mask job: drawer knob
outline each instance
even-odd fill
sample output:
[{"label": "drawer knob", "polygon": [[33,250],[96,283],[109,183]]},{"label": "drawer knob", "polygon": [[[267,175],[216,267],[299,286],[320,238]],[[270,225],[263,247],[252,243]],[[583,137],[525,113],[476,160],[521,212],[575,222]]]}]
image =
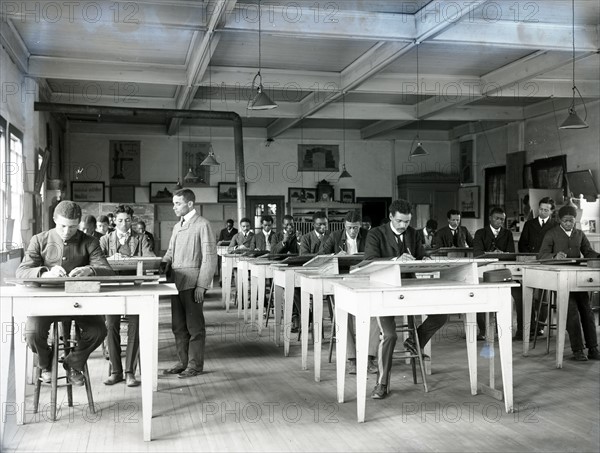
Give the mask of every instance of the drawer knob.
[{"label": "drawer knob", "polygon": [[593,282],[594,281],[593,278],[590,277],[588,280],[588,282]]},{"label": "drawer knob", "polygon": [[400,295],[399,298],[400,299],[404,299],[404,295]]},{"label": "drawer knob", "polygon": [[516,271],[519,272],[522,270],[520,268],[516,268]]},{"label": "drawer knob", "polygon": [[472,292],[470,292],[469,295],[469,297],[474,297],[474,293]]},{"label": "drawer knob", "polygon": [[74,308],[79,308],[81,307],[79,303],[76,302],[73,304]]}]

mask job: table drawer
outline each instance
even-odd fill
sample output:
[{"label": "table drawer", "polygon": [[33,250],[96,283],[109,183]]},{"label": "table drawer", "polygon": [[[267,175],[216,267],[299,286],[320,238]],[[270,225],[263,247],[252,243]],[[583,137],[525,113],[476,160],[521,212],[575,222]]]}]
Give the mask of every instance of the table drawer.
[{"label": "table drawer", "polygon": [[[118,314],[126,313],[126,306],[125,297],[93,297],[82,295],[81,296],[56,298],[50,297],[36,297],[31,299],[24,315],[30,316],[69,315],[84,315],[105,314],[109,313]],[[15,304],[14,309],[15,314],[19,312],[19,304]]]},{"label": "table drawer", "polygon": [[586,271],[582,272],[577,272],[577,286],[590,287],[600,287],[600,271]]}]

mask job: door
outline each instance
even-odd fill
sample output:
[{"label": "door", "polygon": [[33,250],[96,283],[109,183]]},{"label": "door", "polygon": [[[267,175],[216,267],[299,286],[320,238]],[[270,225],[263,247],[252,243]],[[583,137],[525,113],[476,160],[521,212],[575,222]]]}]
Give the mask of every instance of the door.
[{"label": "door", "polygon": [[273,228],[276,230],[281,228],[282,218],[284,214],[284,203],[285,201],[283,196],[263,196],[248,196],[247,198],[248,216],[251,221],[252,227],[255,233],[261,232],[261,217],[264,215],[269,215],[273,217]]},{"label": "door", "polygon": [[357,203],[362,203],[362,215],[370,217],[371,221],[372,227],[378,226],[388,220],[388,208],[392,201],[391,197],[357,197]]}]

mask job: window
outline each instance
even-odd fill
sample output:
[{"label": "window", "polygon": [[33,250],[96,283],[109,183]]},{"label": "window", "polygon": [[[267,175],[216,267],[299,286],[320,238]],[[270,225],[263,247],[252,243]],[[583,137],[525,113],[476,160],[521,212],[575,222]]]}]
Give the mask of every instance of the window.
[{"label": "window", "polygon": [[[6,120],[0,116],[0,158],[2,163],[0,171],[2,172],[0,188],[1,201],[0,212],[2,219],[8,219],[7,204],[7,192],[8,182],[6,179],[5,165],[7,160],[6,147]],[[0,222],[0,242],[4,243],[6,240],[6,226],[7,222]],[[4,250],[4,244],[0,244],[0,250]]]},{"label": "window", "polygon": [[8,131],[9,147],[3,173],[7,184],[6,189],[6,223],[5,248],[10,249],[23,247],[21,233],[22,218],[24,201],[23,158],[23,151],[22,147],[23,135],[18,129],[10,125]]}]

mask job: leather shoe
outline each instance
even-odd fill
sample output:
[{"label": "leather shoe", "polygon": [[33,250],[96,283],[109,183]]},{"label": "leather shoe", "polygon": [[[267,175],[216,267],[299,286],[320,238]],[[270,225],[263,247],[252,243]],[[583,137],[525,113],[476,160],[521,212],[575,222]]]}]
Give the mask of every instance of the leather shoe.
[{"label": "leather shoe", "polygon": [[126,373],[126,386],[129,387],[136,387],[140,385],[140,383],[135,377],[132,373]]},{"label": "leather shoe", "polygon": [[573,355],[572,359],[576,361],[588,361],[588,359],[586,355],[584,354],[582,350],[576,350],[578,351],[573,351]]},{"label": "leather shoe", "polygon": [[357,372],[356,367],[356,361],[354,360],[348,360],[348,366],[347,364],[348,370],[348,374],[352,375],[356,375]]},{"label": "leather shoe", "polygon": [[[412,339],[413,338],[408,338],[404,341],[403,345],[404,347],[411,355],[418,356],[417,347],[415,343]],[[423,360],[425,361],[431,359],[428,355],[421,352]]]},{"label": "leather shoe", "polygon": [[68,382],[72,385],[79,386],[83,386],[84,384],[85,378],[84,380],[83,372],[70,367],[65,363],[63,363],[63,366],[67,372],[67,378]]},{"label": "leather shoe", "polygon": [[378,367],[377,361],[373,359],[369,359],[368,361],[368,365],[367,370],[368,374],[377,374],[379,370]]},{"label": "leather shoe", "polygon": [[40,378],[43,383],[51,383],[52,374],[51,367],[44,369],[42,369],[40,374]]},{"label": "leather shoe", "polygon": [[103,383],[106,385],[113,385],[120,382],[124,381],[124,378],[122,373],[112,373]]},{"label": "leather shoe", "polygon": [[595,348],[589,348],[588,350],[588,354],[587,358],[591,360],[600,360],[600,353],[597,347],[593,347]]},{"label": "leather shoe", "polygon": [[182,379],[196,376],[201,375],[204,371],[188,368],[178,374],[178,378]]},{"label": "leather shoe", "polygon": [[477,341],[485,341],[486,339],[487,338],[483,335],[479,334],[478,336],[477,334]]},{"label": "leather shoe", "polygon": [[387,385],[383,384],[377,384],[372,392],[371,397],[373,399],[384,399],[387,395],[388,394],[387,389]]},{"label": "leather shoe", "polygon": [[182,365],[178,364],[168,369],[163,370],[163,374],[165,375],[178,374],[182,373],[186,368]]},{"label": "leather shoe", "polygon": [[517,331],[513,339],[513,341],[523,341],[523,333],[519,331]]}]

